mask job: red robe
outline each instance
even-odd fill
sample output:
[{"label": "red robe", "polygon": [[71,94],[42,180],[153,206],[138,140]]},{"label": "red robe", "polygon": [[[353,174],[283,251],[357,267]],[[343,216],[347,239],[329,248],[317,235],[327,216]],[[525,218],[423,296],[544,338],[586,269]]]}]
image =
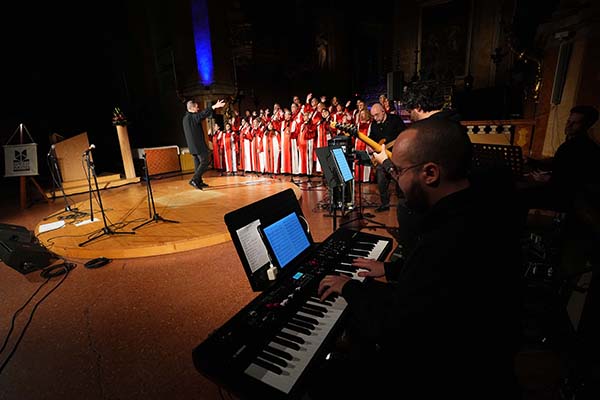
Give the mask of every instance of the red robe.
[{"label": "red robe", "polygon": [[299,174],[307,175],[312,173],[312,163],[313,159],[311,149],[312,151],[312,142],[314,138],[315,134],[315,128],[309,121],[302,124],[297,140],[298,149],[299,157]]},{"label": "red robe", "polygon": [[[355,180],[363,182],[369,182],[372,168],[369,166],[360,165],[355,161],[354,169],[355,175]],[[366,136],[370,135],[371,126],[371,122],[361,122],[358,126],[358,131]],[[362,141],[357,139],[355,143],[355,150],[367,150],[367,144]]]},{"label": "red robe", "polygon": [[281,126],[284,119],[284,114],[283,110],[279,109],[272,115],[271,120],[274,129],[279,132],[281,131]]},{"label": "red robe", "polygon": [[218,130],[211,135],[211,139],[213,147],[213,168],[219,170],[223,169],[221,146],[222,137],[224,131]]},{"label": "red robe", "polygon": [[280,160],[280,172],[284,174],[292,173],[292,160],[291,135],[291,131],[292,119],[282,121],[281,125],[280,134],[281,153]]},{"label": "red robe", "polygon": [[252,137],[251,127],[247,124],[240,132],[240,149],[241,171],[253,171],[253,162],[252,141],[253,135]]},{"label": "red robe", "polygon": [[233,131],[227,131],[223,133],[222,146],[223,159],[224,163],[224,168],[226,172],[237,172],[237,159],[238,154],[237,137]]},{"label": "red robe", "polygon": [[298,138],[303,122],[303,112],[298,112],[292,116],[291,133],[291,154],[292,170],[292,174],[300,174],[299,152],[298,147]]},{"label": "red robe", "polygon": [[[314,148],[327,147],[329,139],[331,139],[331,133],[332,129],[329,124],[329,119],[326,120],[322,118],[316,125],[316,139],[314,144]],[[322,168],[318,159],[316,156],[316,152],[313,148],[313,156],[316,161],[316,172],[322,172]]]},{"label": "red robe", "polygon": [[280,170],[280,136],[278,130],[270,130],[265,134],[266,138],[266,143],[267,147],[266,152],[266,172],[272,174],[278,174]]},{"label": "red robe", "polygon": [[265,168],[265,162],[264,155],[265,157],[264,150],[265,152],[263,139],[264,133],[264,129],[260,128],[255,128],[251,129],[252,135],[253,169],[254,172],[264,172]]}]

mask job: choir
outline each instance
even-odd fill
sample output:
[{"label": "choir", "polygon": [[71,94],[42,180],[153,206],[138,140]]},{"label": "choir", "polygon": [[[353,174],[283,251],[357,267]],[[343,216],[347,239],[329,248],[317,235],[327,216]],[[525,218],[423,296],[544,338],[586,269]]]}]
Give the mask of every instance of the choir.
[{"label": "choir", "polygon": [[[344,105],[339,103],[337,97],[332,97],[331,104],[327,105],[325,95],[319,99],[308,93],[305,104],[301,104],[299,97],[295,96],[289,108],[282,108],[277,102],[273,106],[272,111],[268,109],[257,111],[246,110],[244,118],[236,111],[231,119],[225,122],[223,131],[218,124],[214,124],[210,137],[213,149],[213,167],[224,174],[251,173],[274,175],[280,174],[309,176],[322,173],[322,169],[316,156],[315,148],[328,146],[331,140],[344,133],[332,127],[332,122],[350,124],[354,124],[363,135],[369,136],[372,122],[371,114],[364,101],[359,99],[354,110],[349,110],[350,100]],[[356,181],[369,182],[374,180],[371,167],[357,164],[353,166]],[[350,151],[363,150],[372,151],[369,146],[358,139],[350,138]],[[386,112],[396,112],[391,108],[387,107]]]}]

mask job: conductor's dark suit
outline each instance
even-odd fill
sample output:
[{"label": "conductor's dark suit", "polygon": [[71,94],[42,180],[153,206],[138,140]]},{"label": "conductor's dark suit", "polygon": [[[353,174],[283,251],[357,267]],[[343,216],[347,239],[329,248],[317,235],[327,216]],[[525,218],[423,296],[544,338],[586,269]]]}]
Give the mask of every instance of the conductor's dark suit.
[{"label": "conductor's dark suit", "polygon": [[212,116],[213,110],[211,106],[206,109],[197,113],[186,112],[186,113],[183,119],[183,128],[185,137],[190,153],[194,157],[195,171],[192,180],[198,184],[203,182],[202,177],[203,173],[207,170],[210,163],[209,149],[206,143],[204,133],[201,122],[204,119]]}]

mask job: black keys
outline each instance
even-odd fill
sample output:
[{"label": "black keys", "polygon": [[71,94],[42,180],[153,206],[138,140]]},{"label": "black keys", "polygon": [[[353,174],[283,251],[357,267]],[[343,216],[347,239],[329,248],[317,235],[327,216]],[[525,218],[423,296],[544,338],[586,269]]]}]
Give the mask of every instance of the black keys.
[{"label": "black keys", "polygon": [[371,251],[369,250],[365,250],[353,249],[349,251],[350,252],[348,253],[356,256],[367,257],[370,253]]},{"label": "black keys", "polygon": [[296,315],[295,314],[294,319],[303,321],[312,325],[315,326],[319,324],[318,320],[314,319],[315,318],[308,317],[301,315]]},{"label": "black keys", "polygon": [[260,366],[270,371],[279,375],[283,373],[282,369],[270,363],[259,358],[258,358],[253,361],[254,363],[255,364]]},{"label": "black keys", "polygon": [[295,317],[294,316],[290,322],[296,325],[304,328],[310,330],[314,330],[315,328],[316,327],[312,324],[305,321],[303,321]]},{"label": "black keys", "polygon": [[276,348],[268,344],[264,350],[277,356],[287,360],[290,361],[293,359],[293,356],[289,353],[285,351]]},{"label": "black keys", "polygon": [[281,337],[274,337],[272,340],[273,342],[294,350],[299,351],[301,348],[298,344],[293,342],[294,341],[287,340]]},{"label": "black keys", "polygon": [[311,334],[310,330],[290,323],[287,323],[285,327],[290,330],[297,331],[295,332],[301,333],[306,335],[310,335]]},{"label": "black keys", "polygon": [[351,251],[355,249],[365,250],[370,252],[371,251],[375,248],[375,244],[367,243],[356,243],[352,245],[352,249]]},{"label": "black keys", "polygon": [[261,358],[267,361],[285,368],[286,367],[288,366],[288,363],[280,358],[268,353],[264,351],[260,354]]},{"label": "black keys", "polygon": [[309,308],[322,313],[324,314],[328,311],[326,307],[325,307],[310,303],[308,303],[308,302],[304,304],[304,307]]},{"label": "black keys", "polygon": [[300,338],[300,337],[289,334],[285,332],[279,332],[278,335],[280,337],[299,344],[303,344],[305,343],[304,339]]},{"label": "black keys", "polygon": [[317,317],[322,318],[324,317],[324,314],[321,312],[311,308],[306,307],[306,305],[305,305],[301,307],[300,311],[304,312],[304,313],[312,315]]}]

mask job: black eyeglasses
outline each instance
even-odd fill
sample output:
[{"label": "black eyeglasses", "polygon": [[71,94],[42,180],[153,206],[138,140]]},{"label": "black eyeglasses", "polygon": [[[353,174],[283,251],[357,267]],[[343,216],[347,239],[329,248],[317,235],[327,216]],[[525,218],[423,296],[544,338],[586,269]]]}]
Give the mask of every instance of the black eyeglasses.
[{"label": "black eyeglasses", "polygon": [[403,168],[395,166],[393,168],[391,172],[392,176],[396,179],[400,178],[403,175],[409,170],[423,165],[427,163],[425,162],[421,162],[423,163],[419,163],[408,166]]}]

